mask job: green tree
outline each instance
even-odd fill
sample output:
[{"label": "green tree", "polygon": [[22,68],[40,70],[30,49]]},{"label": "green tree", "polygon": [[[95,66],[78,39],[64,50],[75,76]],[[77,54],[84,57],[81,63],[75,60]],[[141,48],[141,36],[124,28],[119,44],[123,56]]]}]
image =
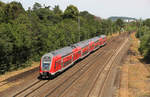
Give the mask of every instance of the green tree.
[{"label": "green tree", "polygon": [[149,27],[145,26],[140,26],[142,27],[138,28],[138,30],[136,34],[136,37],[139,38],[141,38],[144,34],[145,36],[145,32],[146,34],[150,29]]},{"label": "green tree", "polygon": [[117,19],[116,24],[118,28],[119,31],[119,33],[124,26],[124,23],[122,19]]},{"label": "green tree", "polygon": [[146,19],[143,23],[144,25],[149,27],[150,29],[150,19]]},{"label": "green tree", "polygon": [[77,19],[79,14],[79,10],[77,9],[78,8],[73,5],[69,5],[64,12],[64,13],[63,17],[66,18],[72,18]]},{"label": "green tree", "polygon": [[144,59],[148,62],[150,58],[150,31],[145,34],[144,35],[141,39],[140,46],[139,50],[144,57]]},{"label": "green tree", "polygon": [[0,17],[0,23],[4,22],[4,19],[3,21],[4,17],[4,8],[5,4],[4,3],[0,1],[0,14],[1,12]]},{"label": "green tree", "polygon": [[58,5],[57,5],[53,8],[53,12],[56,14],[61,16],[63,13],[61,9],[60,9]]},{"label": "green tree", "polygon": [[19,3],[14,1],[9,4],[6,4],[4,7],[4,19],[6,23],[11,22],[11,20],[13,20],[17,18],[20,14],[24,14],[25,12],[24,8],[22,7],[21,3]]},{"label": "green tree", "polygon": [[13,44],[12,40],[13,42],[12,38],[12,34],[10,32],[12,28],[11,24],[6,24],[2,23],[1,25],[0,23],[0,54],[1,52],[0,57],[0,74],[1,74],[9,70],[10,70],[12,62],[13,57],[12,53],[13,55],[12,51],[13,53]]},{"label": "green tree", "polygon": [[35,3],[33,6],[33,10],[37,10],[41,8],[42,7],[41,4],[40,4],[36,2]]}]

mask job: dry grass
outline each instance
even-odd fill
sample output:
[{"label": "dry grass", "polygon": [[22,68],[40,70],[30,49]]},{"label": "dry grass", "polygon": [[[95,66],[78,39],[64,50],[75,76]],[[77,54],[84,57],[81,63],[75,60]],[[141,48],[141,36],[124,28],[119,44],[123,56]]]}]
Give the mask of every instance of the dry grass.
[{"label": "dry grass", "polygon": [[135,33],[133,33],[132,35],[131,33],[132,40],[132,44],[130,48],[131,51],[133,52],[137,55],[138,54],[139,56],[138,46],[139,48],[139,40],[135,37]]},{"label": "dry grass", "polygon": [[[130,48],[130,54],[132,54],[128,56],[125,63],[122,68],[122,75],[121,84],[120,93],[120,97],[150,97],[150,96],[148,96],[150,93],[150,78],[147,77],[150,76],[150,73],[145,66],[146,65],[142,63],[138,60],[142,58],[142,55],[141,57],[138,51],[139,44],[139,40],[135,37],[135,33],[134,33],[131,35],[132,39],[132,44]],[[125,75],[127,76],[124,76]]]},{"label": "dry grass", "polygon": [[29,67],[15,71],[5,73],[4,75],[0,75],[0,82],[9,78],[16,75],[21,73],[24,72],[28,71],[39,66],[39,62],[33,62],[31,67]]},{"label": "dry grass", "polygon": [[109,38],[117,36],[119,35],[119,31],[118,33],[113,33],[115,34],[109,35],[108,34],[107,39],[111,39]]},{"label": "dry grass", "polygon": [[[7,89],[16,85],[18,85],[23,82],[23,80],[19,80],[14,82],[8,83],[6,82],[3,80],[5,80],[11,77],[19,74],[30,70],[39,66],[39,62],[33,62],[31,66],[32,67],[29,67],[22,69],[16,71],[8,72],[5,74],[0,76],[0,84],[0,85],[4,84],[6,85],[1,86],[0,91],[1,92]],[[5,82],[3,82],[1,82],[2,81],[3,81]],[[5,84],[6,83],[8,84]]]},{"label": "dry grass", "polygon": [[16,82],[12,82],[2,86],[0,89],[0,93],[1,92],[11,87],[18,85],[22,82],[24,81],[18,81]]},{"label": "dry grass", "polygon": [[147,70],[144,65],[139,63],[140,64],[133,64],[131,65],[130,63],[128,70],[129,68],[128,72],[129,70],[128,75],[129,89],[129,97],[139,97],[143,95],[144,94],[150,93],[150,79],[146,77],[149,76],[149,72]]}]

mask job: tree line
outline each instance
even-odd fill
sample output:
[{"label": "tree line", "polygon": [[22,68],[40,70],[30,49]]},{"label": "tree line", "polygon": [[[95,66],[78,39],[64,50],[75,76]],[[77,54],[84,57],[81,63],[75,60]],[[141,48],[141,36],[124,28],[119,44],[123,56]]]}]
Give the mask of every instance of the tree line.
[{"label": "tree line", "polygon": [[29,66],[31,61],[39,61],[41,56],[46,53],[83,40],[88,39],[101,34],[110,35],[113,33],[119,32],[123,26],[124,24],[122,20],[120,19],[115,22],[113,22],[109,19],[102,19],[93,15],[87,11],[79,11],[78,8],[73,5],[69,5],[64,11],[61,10],[57,4],[53,9],[51,6],[43,6],[39,3],[35,3],[32,8],[28,8],[28,10],[24,9],[21,3],[13,1],[13,2],[8,3],[4,3],[0,1],[0,74],[2,74],[8,71],[10,71],[15,70],[19,68],[23,68]]},{"label": "tree line", "polygon": [[139,49],[140,53],[144,56],[144,61],[148,63],[150,63],[150,19],[145,19],[147,20],[139,20],[137,23],[137,30],[136,37],[140,39],[140,45]]}]

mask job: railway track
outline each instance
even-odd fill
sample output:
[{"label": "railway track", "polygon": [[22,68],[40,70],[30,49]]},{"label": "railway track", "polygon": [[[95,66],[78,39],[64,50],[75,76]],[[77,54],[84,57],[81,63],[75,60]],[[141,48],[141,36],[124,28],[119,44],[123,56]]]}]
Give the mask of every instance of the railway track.
[{"label": "railway track", "polygon": [[[104,90],[103,89],[103,87],[102,88],[101,90],[100,88],[100,90],[97,96],[93,95],[90,95],[90,94],[93,89],[96,84],[97,86],[96,82],[98,79],[99,78],[103,76],[100,76],[104,73],[102,72],[107,73],[104,71],[105,69],[108,65],[107,66],[108,62],[110,64],[109,62],[114,59],[112,59],[113,56],[116,56],[116,53],[115,54],[115,55],[114,54],[110,55],[110,56],[106,62],[105,65],[102,66],[102,64],[100,69],[102,70],[99,70],[99,72],[97,72],[97,76],[99,76],[95,78],[97,79],[93,82],[94,84],[95,85],[90,85],[91,81],[90,83],[89,81],[89,85],[91,86],[86,85],[88,86],[87,92],[86,90],[86,93],[84,93],[83,89],[87,89],[85,88],[82,89],[82,93],[81,94],[78,90],[77,93],[78,91],[78,95],[73,96],[76,97],[103,97],[99,95],[102,93],[100,91]],[[61,93],[57,96],[56,95],[55,93],[55,97],[64,97],[68,97],[70,96],[65,94],[72,94],[68,91],[74,91],[75,90],[74,87],[75,86],[79,83],[81,82],[79,81],[78,81],[74,84],[71,85],[73,86],[70,86],[68,90],[65,89],[66,92],[64,92],[64,90],[62,95]],[[110,72],[110,71],[111,66],[112,67],[111,65],[109,66],[110,68],[106,68],[109,69],[108,72]],[[105,79],[106,81],[108,76],[106,73],[105,77],[106,75],[106,79]],[[105,82],[104,80],[102,85],[103,86],[105,85],[103,85]],[[53,97],[54,95],[50,96],[48,97]],[[88,83],[88,81],[85,82]],[[85,84],[84,87],[86,86]],[[113,51],[115,52],[116,52],[116,51]],[[83,96],[82,94],[83,92]]]},{"label": "railway track", "polygon": [[[19,97],[26,96],[24,97],[28,96],[35,91],[44,85],[48,82],[51,80],[49,80],[43,83],[43,81],[39,80],[33,83],[33,84],[26,88],[21,91],[13,96],[14,97]],[[60,84],[55,88],[52,90],[52,92],[50,92],[50,94],[54,92],[53,91],[57,89],[58,88],[63,84],[77,73],[85,68],[86,68],[85,66],[90,63],[94,62],[95,59],[96,61],[96,57],[99,56],[103,55],[105,53],[103,52],[104,53],[101,52],[98,54],[90,60],[85,63],[83,63],[84,65],[79,69],[71,75],[69,76],[71,77],[69,77]],[[38,87],[34,89],[33,88],[33,87]],[[28,92],[27,91],[29,92],[25,94],[24,92]],[[91,66],[87,67],[87,68],[88,68]],[[41,84],[42,83],[44,84]]]},{"label": "railway track", "polygon": [[[110,76],[111,70],[113,66],[113,60],[115,60],[116,57],[122,49],[124,46],[127,43],[128,39],[125,42],[119,49],[117,53],[115,53],[115,55],[114,54],[107,64],[108,64],[107,66],[109,66],[108,71],[106,74],[105,78],[104,78],[104,81],[103,81],[104,84],[102,86],[100,89],[98,94],[98,97],[103,97],[103,95],[102,94],[106,85],[107,81],[109,77]],[[99,77],[98,76],[96,81],[98,81],[98,78],[102,75],[99,74]],[[104,70],[106,67],[104,67]],[[96,83],[96,82],[95,82]],[[96,84],[95,84],[96,85]],[[89,97],[89,96],[88,97]]]},{"label": "railway track", "polygon": [[[83,68],[82,67],[82,70],[81,70],[79,69],[78,71],[73,74],[71,78],[70,77],[66,80],[62,82],[64,83],[58,85],[57,87],[52,90],[52,91],[45,95],[45,97],[47,97],[51,95],[58,89],[61,87],[63,87],[67,82],[67,86],[64,86],[66,87],[62,90],[61,88],[61,93],[58,94],[60,95],[68,88],[79,78],[80,78],[80,76],[84,74],[87,70],[90,70],[88,69],[92,67],[92,65],[91,65],[93,61],[96,61],[96,57],[95,59],[89,63],[89,65],[86,64]],[[102,56],[104,54],[103,52]],[[84,69],[86,70],[82,71]],[[97,57],[99,56],[95,56]],[[68,83],[69,81],[69,85]],[[77,77],[77,75],[78,75],[78,76]]]},{"label": "railway track", "polygon": [[9,83],[10,82],[0,82],[0,87],[1,87]]},{"label": "railway track", "polygon": [[[75,83],[77,80],[80,80],[81,76],[85,75],[85,73],[89,72],[91,70],[92,67],[96,67],[91,64],[91,66],[89,66],[89,68],[87,68],[87,70],[86,70],[81,74],[79,76],[73,79],[73,81],[72,82],[70,82],[71,83],[67,82],[67,85],[65,86],[65,88],[61,89],[61,92],[57,94],[57,96],[56,96],[56,94],[52,95],[52,93],[48,93],[45,97],[49,97],[50,95],[51,97],[55,95],[56,97],[60,97],[62,95],[66,93],[67,90],[68,90],[71,88],[75,85]],[[60,86],[61,88],[62,86]],[[69,83],[69,84],[68,83]],[[64,86],[63,87],[64,87]],[[55,91],[56,91],[56,90]]]},{"label": "railway track", "polygon": [[[38,90],[38,89],[50,81],[50,80],[49,80],[43,83],[43,84],[41,84],[43,82],[39,80],[35,82],[29,86],[22,90],[13,96],[13,97],[22,97],[22,96],[25,96],[25,97],[28,96],[35,91]],[[101,51],[99,53],[96,53],[96,55],[93,58],[90,58],[91,60],[85,61],[85,62],[82,62],[82,64],[84,64],[82,67],[72,74],[72,75],[69,76],[66,80],[64,80],[64,82],[63,82],[53,89],[49,94],[53,93],[53,91],[60,87],[62,84],[65,83],[67,80],[69,80],[70,78],[73,77],[73,75],[74,75],[85,68],[86,68],[86,65],[88,65],[89,67],[87,67],[87,68],[90,68],[90,65],[88,65],[90,63],[90,64],[95,61],[97,56],[100,56],[104,54],[104,51]],[[109,45],[113,41],[113,39],[108,42]],[[37,88],[34,88],[34,87],[37,87]],[[92,66],[92,65],[91,65]],[[40,85],[39,84],[40,84]]]},{"label": "railway track", "polygon": [[[92,68],[96,68],[94,67],[98,68],[92,63],[94,63],[98,60],[97,59],[99,59],[101,56],[98,57],[94,57],[97,58],[93,61],[95,62],[91,62],[91,64],[89,64],[90,66],[90,68],[85,69],[85,70],[82,74],[78,74],[78,76],[77,77],[73,79],[73,81],[66,82],[67,85],[63,86],[60,87],[65,87],[65,88],[62,89],[62,88],[61,89],[61,91],[59,94],[58,90],[55,90],[55,94],[54,91],[52,95],[52,93],[48,93],[45,97],[50,97],[48,96],[54,97],[52,96],[59,97],[61,95],[63,95],[63,92],[64,94],[67,89],[72,87],[73,86],[75,85],[72,83],[75,83],[75,81],[79,80],[81,77],[82,76],[86,73],[90,72],[91,71],[91,67],[94,71],[96,70]],[[109,52],[105,53],[107,52],[103,52],[104,54],[102,55],[106,54],[109,55],[111,51],[108,53]],[[111,45],[110,48],[112,47]],[[106,60],[105,59],[105,61],[106,61]],[[71,80],[71,79],[70,78],[70,80]]]},{"label": "railway track", "polygon": [[[51,80],[44,81],[44,82],[40,80],[37,81],[28,87],[18,93],[13,96],[14,97],[19,97],[26,96],[24,97],[28,96],[35,91],[44,85]],[[60,84],[55,88],[53,90],[51,93],[62,85],[68,80],[72,77],[77,73],[83,69],[87,67],[84,67],[89,63],[87,62],[86,64],[82,66],[79,70],[75,72],[71,75],[69,76],[71,77],[69,77]],[[28,91],[30,92],[28,93],[24,95],[24,93],[22,96],[22,93],[26,92],[24,91]],[[34,87],[33,86],[37,88],[33,89],[32,88]],[[99,54],[96,56],[100,55],[102,54]],[[89,65],[88,69],[90,67]],[[93,62],[93,61],[92,60],[92,62]],[[42,84],[41,85],[41,83],[42,83]],[[39,86],[39,84],[40,84],[40,85]],[[29,90],[29,89],[30,89],[31,90]]]},{"label": "railway track", "polygon": [[[53,96],[58,97],[61,95],[61,94],[65,92],[65,90],[66,90],[72,85],[73,85],[74,82],[80,78],[81,78],[82,75],[88,71],[88,69],[92,68],[91,67],[95,67],[93,64],[96,60],[100,58],[101,56],[97,58],[97,56],[93,59],[95,59],[93,63],[92,61],[90,65],[89,63],[90,67],[88,68],[86,68],[82,73],[78,74],[76,72],[76,76],[71,78],[67,81],[63,82],[63,84],[62,84],[50,92],[45,95],[41,95],[39,96],[46,97],[50,97],[48,96],[53,97],[55,97]],[[107,53],[105,52],[104,54],[108,54],[108,57],[109,55],[108,51]],[[111,46],[108,47],[113,48]],[[43,94],[45,94],[44,92]],[[31,96],[33,96],[32,94]]]}]

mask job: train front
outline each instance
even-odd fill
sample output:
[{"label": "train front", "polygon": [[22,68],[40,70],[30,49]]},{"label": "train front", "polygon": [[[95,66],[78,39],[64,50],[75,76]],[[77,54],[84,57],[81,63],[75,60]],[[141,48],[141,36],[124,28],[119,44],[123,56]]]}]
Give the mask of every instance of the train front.
[{"label": "train front", "polygon": [[53,56],[50,54],[44,54],[46,55],[42,56],[40,64],[40,77],[42,78],[44,78],[42,77],[47,78],[51,76],[50,72],[52,61]]}]

